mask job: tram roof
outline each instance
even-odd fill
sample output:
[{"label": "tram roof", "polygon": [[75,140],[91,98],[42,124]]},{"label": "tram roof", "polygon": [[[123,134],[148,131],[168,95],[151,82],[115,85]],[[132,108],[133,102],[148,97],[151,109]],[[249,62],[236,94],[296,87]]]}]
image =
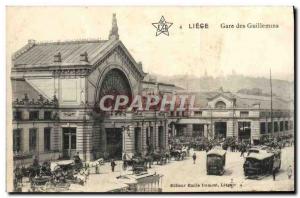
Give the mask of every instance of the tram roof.
[{"label": "tram roof", "polygon": [[253,158],[258,160],[262,160],[273,156],[275,154],[271,153],[263,152],[265,153],[251,153],[245,158]]},{"label": "tram roof", "polygon": [[208,155],[218,155],[222,156],[226,154],[226,151],[225,150],[217,149],[212,149],[214,150],[210,150],[207,154]]}]

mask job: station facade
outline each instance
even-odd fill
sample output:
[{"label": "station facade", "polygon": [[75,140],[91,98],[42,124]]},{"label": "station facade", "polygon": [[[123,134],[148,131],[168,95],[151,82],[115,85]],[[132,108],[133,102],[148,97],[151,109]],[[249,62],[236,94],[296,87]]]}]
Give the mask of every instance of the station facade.
[{"label": "station facade", "polygon": [[120,111],[102,112],[99,108],[99,101],[105,94],[121,94],[133,97],[138,94],[169,93],[174,91],[175,86],[154,81],[143,72],[142,64],[136,62],[119,39],[117,21],[114,14],[111,29],[108,40],[93,40],[39,43],[32,40],[28,41],[28,44],[14,54],[11,74],[13,106],[13,138],[15,158],[30,158],[34,155],[38,155],[40,160],[53,159],[60,157],[71,157],[78,152],[82,159],[87,160],[97,159],[101,157],[115,158],[120,159],[123,153],[132,154],[136,152],[144,153],[150,148],[154,150],[167,149],[168,135],[167,128],[168,122],[166,113],[154,111],[142,112],[132,112]]},{"label": "station facade", "polygon": [[[288,135],[293,137],[294,131],[294,120],[293,101],[287,101],[275,96],[271,97],[267,95],[252,95],[227,92],[221,88],[216,92],[188,93],[196,95],[196,99],[195,106],[199,108],[195,111],[172,114],[169,118],[173,120],[172,125],[171,136],[184,136],[205,137],[209,139],[217,139],[221,140],[227,137],[235,137],[237,141],[254,144],[258,143],[262,136],[274,137]],[[181,119],[175,119],[179,117]]]},{"label": "station facade", "polygon": [[52,42],[38,42],[31,40],[22,48],[15,53],[12,59],[13,66],[11,70],[12,102],[13,149],[15,161],[30,162],[35,155],[42,161],[63,158],[69,158],[78,153],[83,160],[91,160],[103,157],[109,158],[120,159],[123,153],[131,155],[138,152],[144,154],[150,149],[155,150],[169,150],[168,139],[174,136],[198,136],[210,139],[223,138],[232,136],[241,139],[257,140],[261,135],[270,134],[271,120],[275,123],[273,132],[278,134],[293,133],[293,113],[289,102],[281,100],[275,101],[272,119],[269,110],[269,98],[260,96],[242,96],[222,91],[206,93],[195,93],[197,111],[178,112],[154,111],[129,111],[123,110],[103,112],[99,108],[99,102],[102,97],[108,94],[116,95],[121,94],[132,98],[137,95],[171,95],[182,94],[186,92],[172,84],[160,83],[144,72],[140,62],[136,62],[119,38],[116,16],[114,14],[108,40],[91,40]]}]

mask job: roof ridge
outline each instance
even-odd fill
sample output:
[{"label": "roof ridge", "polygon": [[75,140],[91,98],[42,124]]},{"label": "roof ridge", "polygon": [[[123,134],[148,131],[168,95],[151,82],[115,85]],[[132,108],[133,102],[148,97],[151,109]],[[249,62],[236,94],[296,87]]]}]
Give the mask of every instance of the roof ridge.
[{"label": "roof ridge", "polygon": [[12,55],[12,60],[15,60],[23,54],[29,50],[33,47],[39,45],[49,45],[70,44],[76,44],[89,43],[93,43],[97,42],[99,43],[109,41],[107,40],[102,40],[99,38],[97,39],[81,39],[69,40],[59,41],[61,40],[53,41],[40,41],[38,42],[34,40],[30,39],[27,44],[17,51]]},{"label": "roof ridge", "polygon": [[48,41],[44,41],[36,42],[35,44],[39,45],[43,45],[60,44],[75,44],[88,43],[101,42],[105,42],[108,40],[104,40],[99,38],[97,39],[80,39],[64,40]]}]

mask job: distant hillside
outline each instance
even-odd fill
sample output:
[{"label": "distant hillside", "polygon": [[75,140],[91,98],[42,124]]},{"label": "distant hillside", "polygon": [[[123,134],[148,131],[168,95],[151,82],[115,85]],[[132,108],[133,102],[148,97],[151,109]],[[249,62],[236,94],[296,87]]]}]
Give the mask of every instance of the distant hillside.
[{"label": "distant hillside", "polygon": [[[208,76],[200,77],[186,76],[188,75],[175,76],[167,77],[169,76],[156,75],[158,81],[175,84],[177,86],[193,91],[213,91],[217,90],[221,87],[223,87],[223,90],[228,91],[234,92],[243,91],[251,89],[260,89],[264,95],[270,95],[270,80],[266,78],[258,77],[260,78],[251,77],[240,75],[230,75],[223,77],[218,77],[216,78]],[[294,82],[285,81],[285,80],[272,79],[273,94],[281,97],[285,99],[293,99],[294,95]]]}]

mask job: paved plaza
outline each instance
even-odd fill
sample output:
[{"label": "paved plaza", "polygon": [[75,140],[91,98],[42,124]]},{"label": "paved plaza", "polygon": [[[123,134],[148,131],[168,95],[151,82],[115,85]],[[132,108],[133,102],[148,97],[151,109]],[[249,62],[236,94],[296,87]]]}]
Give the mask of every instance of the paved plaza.
[{"label": "paved plaza", "polygon": [[[165,165],[154,165],[149,171],[163,175],[161,186],[163,192],[193,191],[197,192],[206,191],[250,191],[254,189],[257,191],[282,191],[293,190],[294,187],[293,178],[289,180],[287,174],[287,167],[294,164],[293,160],[291,156],[294,155],[294,147],[289,147],[282,149],[282,162],[280,171],[276,176],[275,182],[270,174],[257,180],[245,179],[243,172],[244,157],[240,157],[240,152],[227,152],[225,169],[226,171],[223,176],[206,175],[206,151],[197,151],[195,152],[197,156],[196,164],[193,164],[192,158],[188,157],[182,161],[175,161],[173,160],[169,163]],[[125,186],[115,178],[126,173],[122,169],[122,161],[117,161],[115,172],[111,173],[110,164],[105,162],[105,165],[100,167],[100,174],[91,174],[88,179],[85,185],[83,186],[72,184],[70,188],[70,191],[100,192],[112,190],[115,188],[120,188]],[[193,151],[189,152],[192,156]],[[127,173],[131,171],[129,169]]]}]

